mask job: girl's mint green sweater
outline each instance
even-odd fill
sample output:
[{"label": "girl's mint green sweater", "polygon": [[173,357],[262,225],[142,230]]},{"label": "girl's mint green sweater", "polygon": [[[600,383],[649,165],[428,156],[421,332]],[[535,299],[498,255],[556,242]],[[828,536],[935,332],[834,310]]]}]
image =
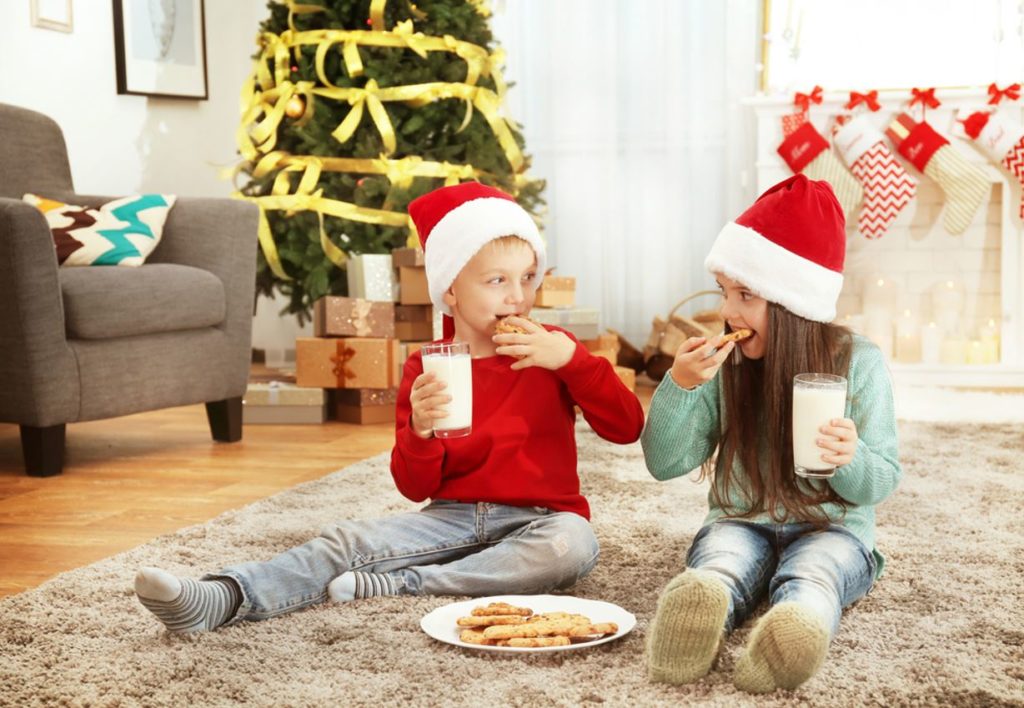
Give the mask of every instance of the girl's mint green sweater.
[{"label": "girl's mint green sweater", "polygon": [[[877,561],[876,576],[881,574],[884,559],[875,547],[875,507],[894,491],[902,475],[898,457],[898,445],[891,382],[885,361],[879,349],[864,337],[855,336],[848,376],[846,416],[855,422],[858,436],[856,452],[851,462],[838,468],[832,478],[806,482],[812,485],[829,484],[848,504],[845,516],[840,505],[828,503],[821,506],[832,522],[844,526],[871,549]],[[641,440],[647,467],[655,478],[662,481],[685,475],[698,468],[715,453],[723,423],[719,376],[692,390],[681,389],[667,373],[653,396]],[[737,459],[732,476],[733,486],[722,496],[727,508],[717,505],[709,490],[709,511],[703,525],[749,511],[750,505],[737,485],[746,485],[747,479]],[[766,512],[749,519],[758,523],[775,523]]]}]

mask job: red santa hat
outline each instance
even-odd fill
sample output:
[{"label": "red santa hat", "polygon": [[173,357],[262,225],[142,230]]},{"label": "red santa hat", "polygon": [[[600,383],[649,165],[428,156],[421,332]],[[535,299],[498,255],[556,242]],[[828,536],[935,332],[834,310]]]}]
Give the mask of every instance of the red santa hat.
[{"label": "red santa hat", "polygon": [[799,173],[772,187],[759,197],[751,207],[719,233],[705,262],[705,267],[712,272],[720,273],[741,283],[757,295],[782,306],[793,313],[812,321],[831,322],[836,316],[836,303],[842,288],[846,238],[844,212],[827,181],[814,181]]},{"label": "red santa hat", "polygon": [[444,303],[443,296],[467,262],[488,242],[506,236],[517,236],[528,242],[535,252],[537,260],[537,285],[543,278],[546,261],[546,249],[533,218],[508,194],[498,189],[475,182],[465,183],[440,188],[413,200],[407,210],[416,226],[423,249],[428,288],[433,306],[446,315],[451,315],[451,309]]}]

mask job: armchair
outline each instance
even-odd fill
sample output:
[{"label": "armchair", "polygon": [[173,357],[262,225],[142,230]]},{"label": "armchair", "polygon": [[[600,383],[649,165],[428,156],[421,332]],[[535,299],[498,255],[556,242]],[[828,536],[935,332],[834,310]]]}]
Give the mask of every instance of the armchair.
[{"label": "armchair", "polygon": [[120,416],[137,412],[204,402],[213,439],[233,443],[241,438],[241,402],[249,372],[255,277],[258,212],[254,205],[231,199],[179,198],[169,212],[162,239],[144,265],[136,267],[102,266],[59,268],[52,238],[43,214],[21,199],[26,191],[84,206],[96,206],[109,198],[75,195],[62,131],[50,117],[24,109],[0,103],[0,422],[19,423],[26,470],[32,476],[51,476],[63,471],[65,424]]}]

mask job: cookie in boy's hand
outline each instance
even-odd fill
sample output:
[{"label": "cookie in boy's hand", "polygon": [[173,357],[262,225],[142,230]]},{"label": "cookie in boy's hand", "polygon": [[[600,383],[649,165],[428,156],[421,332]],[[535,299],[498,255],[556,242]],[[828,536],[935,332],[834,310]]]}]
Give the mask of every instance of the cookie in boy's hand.
[{"label": "cookie in boy's hand", "polygon": [[[513,324],[509,320],[509,315],[498,320],[495,329],[495,334],[528,334],[527,330],[521,326]],[[524,315],[514,315],[520,319],[525,320],[534,324],[539,324]]]}]

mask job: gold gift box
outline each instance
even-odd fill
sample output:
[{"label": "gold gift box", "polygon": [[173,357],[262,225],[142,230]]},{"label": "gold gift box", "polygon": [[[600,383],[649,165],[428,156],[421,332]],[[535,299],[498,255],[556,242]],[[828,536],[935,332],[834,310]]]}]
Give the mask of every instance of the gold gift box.
[{"label": "gold gift box", "polygon": [[366,388],[385,389],[397,386],[400,379],[398,341],[394,339],[349,337],[345,338],[297,338],[296,343],[296,382],[298,386],[318,388]]},{"label": "gold gift box", "polygon": [[536,292],[535,307],[573,307],[575,303],[576,278],[572,277],[564,277],[546,276]]},{"label": "gold gift box", "polygon": [[333,296],[325,296],[315,301],[313,321],[315,337],[368,337],[395,338],[395,306],[392,302],[372,301],[360,298]]}]

